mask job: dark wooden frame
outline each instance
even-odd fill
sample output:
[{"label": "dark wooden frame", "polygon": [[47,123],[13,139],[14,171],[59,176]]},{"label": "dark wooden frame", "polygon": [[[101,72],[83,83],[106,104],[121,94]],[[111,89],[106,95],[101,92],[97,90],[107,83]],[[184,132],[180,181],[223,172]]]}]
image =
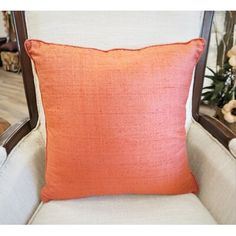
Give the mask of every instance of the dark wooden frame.
[{"label": "dark wooden frame", "polygon": [[216,118],[205,115],[199,113],[199,109],[201,100],[201,96],[204,79],[205,72],[207,60],[209,44],[210,43],[211,31],[214,13],[213,11],[206,11],[204,16],[201,33],[201,37],[206,40],[206,47],[204,52],[201,58],[196,67],[195,73],[193,90],[192,107],[192,114],[194,119],[198,122],[217,139],[228,149],[228,144],[230,140],[236,137],[236,135],[226,126],[218,120]]},{"label": "dark wooden frame", "polygon": [[24,45],[25,40],[28,38],[26,25],[24,11],[12,11],[13,19],[15,27],[17,39],[19,54],[22,67],[22,73],[25,91],[26,98],[29,112],[29,117],[20,123],[13,125],[4,132],[0,137],[0,145],[6,148],[8,154],[20,140],[34,128],[36,127],[38,120],[38,114],[35,89],[33,73],[32,72],[32,67],[31,62],[25,50]]},{"label": "dark wooden frame", "polygon": [[[22,11],[13,11],[13,16],[16,32],[18,42],[18,46],[22,68],[22,72],[26,96],[28,106],[29,110],[29,118],[23,121],[22,123],[11,126],[4,134],[0,136],[0,145],[3,145],[9,153],[19,141],[35,127],[38,121],[38,114],[34,81],[32,70],[31,62],[29,58],[26,53],[24,46],[24,41],[28,38],[24,12]],[[228,142],[233,138],[235,138],[235,134],[223,124],[216,119],[199,113],[199,107],[201,99],[201,95],[204,78],[205,68],[206,68],[207,56],[211,33],[211,29],[214,12],[210,11],[206,11],[204,15],[203,24],[201,32],[201,37],[206,40],[206,48],[197,66],[196,66],[193,92],[192,105],[192,110],[193,118],[198,122],[216,138],[228,149]]]}]

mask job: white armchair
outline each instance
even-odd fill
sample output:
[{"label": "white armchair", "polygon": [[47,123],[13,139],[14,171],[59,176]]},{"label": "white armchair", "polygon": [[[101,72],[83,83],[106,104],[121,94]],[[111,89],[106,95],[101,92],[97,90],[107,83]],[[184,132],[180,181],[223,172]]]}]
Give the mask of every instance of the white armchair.
[{"label": "white armchair", "polygon": [[[39,121],[35,129],[22,139],[6,158],[2,157],[0,169],[0,224],[130,224],[236,224],[236,160],[234,156],[199,124],[191,119],[191,92],[188,100],[186,125],[187,129],[187,143],[190,163],[199,185],[200,191],[198,195],[188,194],[173,196],[154,196],[132,195],[93,197],[80,199],[59,201],[51,201],[47,203],[40,203],[40,191],[44,181],[45,142],[44,118],[36,74],[35,81],[39,114]],[[26,12],[26,20],[29,38],[38,38],[48,41],[94,47],[105,49],[117,47],[139,47],[152,44],[180,41],[185,41],[199,36],[203,13],[199,12],[79,12],[56,12]],[[167,21],[167,17],[172,19]]]}]

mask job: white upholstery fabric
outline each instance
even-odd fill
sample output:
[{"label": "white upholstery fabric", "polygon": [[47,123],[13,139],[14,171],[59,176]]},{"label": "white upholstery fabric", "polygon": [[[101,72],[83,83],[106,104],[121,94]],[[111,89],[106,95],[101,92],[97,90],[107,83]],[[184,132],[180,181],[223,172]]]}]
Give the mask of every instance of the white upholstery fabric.
[{"label": "white upholstery fabric", "polygon": [[33,131],[24,138],[20,142],[9,155],[0,169],[0,224],[26,224],[32,215],[40,202],[39,197],[39,193],[44,181],[44,146],[41,134],[37,131]]},{"label": "white upholstery fabric", "polygon": [[29,223],[34,224],[215,224],[215,221],[196,196],[192,194],[186,194],[184,195],[173,196],[137,195],[129,195],[94,197],[74,200],[58,201],[52,201],[41,205]]},{"label": "white upholstery fabric", "polygon": [[138,48],[154,44],[171,43],[181,41],[187,41],[195,37],[199,37],[202,20],[202,12],[196,11],[110,11],[48,11],[44,12],[40,11],[31,11],[26,13],[26,18],[28,34],[29,38],[37,38],[51,42],[78,45],[88,47],[94,47],[102,49],[121,48]]},{"label": "white upholstery fabric", "polygon": [[225,224],[236,224],[236,160],[229,151],[225,148],[202,127],[194,121],[189,131],[187,139],[189,153],[189,157],[193,172],[197,179],[200,188],[199,197],[202,202],[214,217],[218,223]]},{"label": "white upholstery fabric", "polygon": [[230,141],[228,146],[229,146],[230,153],[231,152],[232,153],[235,158],[236,158],[236,138],[235,138],[231,140]]},{"label": "white upholstery fabric", "polygon": [[42,103],[41,95],[39,85],[39,81],[37,75],[33,66],[32,64],[33,73],[34,77],[34,82],[36,94],[37,107],[38,111],[38,123],[36,128],[39,133],[40,133],[42,137],[42,142],[43,140],[45,147],[46,145],[46,133],[45,116],[44,111]]},{"label": "white upholstery fabric", "polygon": [[1,167],[5,161],[7,157],[7,154],[5,148],[0,146],[0,169]]},{"label": "white upholstery fabric", "polygon": [[[124,11],[96,11],[52,12],[33,11],[25,13],[28,33],[29,38],[41,39],[50,42],[60,43],[105,49],[118,48],[138,48],[155,44],[162,44],[187,41],[193,38],[199,37],[202,22],[203,12],[197,11]],[[191,107],[192,89],[190,89],[186,110],[187,115],[186,122],[186,129],[188,129],[191,123]],[[39,90],[37,88],[38,98],[39,111],[43,111],[40,100]],[[42,114],[42,124],[44,122]]]}]

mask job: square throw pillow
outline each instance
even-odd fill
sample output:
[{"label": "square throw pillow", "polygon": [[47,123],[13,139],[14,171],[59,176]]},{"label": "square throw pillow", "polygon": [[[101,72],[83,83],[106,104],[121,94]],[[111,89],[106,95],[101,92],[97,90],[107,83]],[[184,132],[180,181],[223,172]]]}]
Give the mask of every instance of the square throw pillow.
[{"label": "square throw pillow", "polygon": [[44,202],[54,199],[70,199],[97,195],[124,194],[183,194],[197,191],[197,185],[189,167],[187,159],[185,141],[186,137],[184,125],[185,121],[185,106],[192,76],[193,70],[204,48],[204,39],[194,39],[188,42],[152,46],[139,49],[114,49],[106,51],[95,49],[48,43],[37,40],[27,40],[25,44],[26,50],[33,61],[38,75],[46,121],[47,140],[46,151],[46,183],[42,190],[41,197]]}]

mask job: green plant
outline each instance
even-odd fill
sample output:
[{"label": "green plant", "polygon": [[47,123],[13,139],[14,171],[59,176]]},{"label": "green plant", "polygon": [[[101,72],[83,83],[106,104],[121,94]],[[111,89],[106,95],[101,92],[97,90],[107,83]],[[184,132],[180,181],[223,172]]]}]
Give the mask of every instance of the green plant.
[{"label": "green plant", "polygon": [[223,30],[217,24],[217,20],[213,20],[213,30],[215,37],[215,42],[217,50],[216,59],[216,71],[212,70],[211,68],[207,67],[210,73],[204,76],[212,81],[211,82],[210,85],[203,88],[202,95],[202,103],[211,106],[216,107],[216,106],[221,108],[231,100],[235,99],[236,93],[235,83],[236,71],[236,63],[235,65],[236,57],[236,44],[233,48],[234,43],[234,29],[236,22],[236,11],[226,11],[224,17],[225,17],[224,21]]},{"label": "green plant", "polygon": [[205,75],[205,77],[211,80],[211,84],[210,85],[203,88],[202,98],[202,102],[205,104],[212,106],[217,106],[221,108],[227,103],[231,100],[234,99],[235,93],[236,95],[235,79],[235,75],[234,70],[230,64],[229,65],[229,60],[227,59],[223,67],[219,71],[215,72],[210,68],[208,66],[207,68],[211,73],[211,75]]}]

